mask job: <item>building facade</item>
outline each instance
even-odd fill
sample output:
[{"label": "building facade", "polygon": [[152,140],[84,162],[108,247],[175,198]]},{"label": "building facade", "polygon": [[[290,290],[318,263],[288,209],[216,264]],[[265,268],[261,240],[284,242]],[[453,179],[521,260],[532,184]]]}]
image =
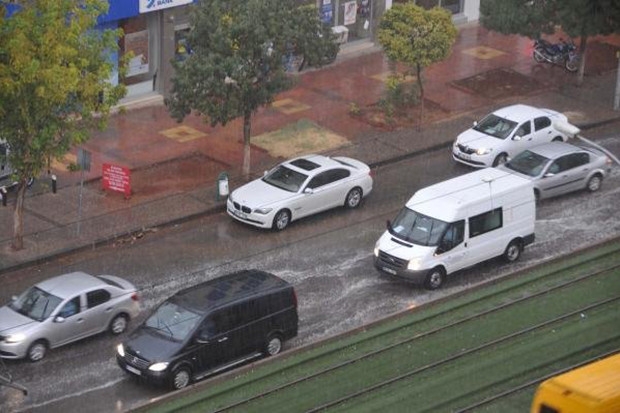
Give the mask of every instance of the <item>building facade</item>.
[{"label": "building facade", "polygon": [[[119,52],[110,57],[117,63],[122,55],[129,52],[133,54],[124,82],[128,89],[127,100],[147,94],[155,94],[165,95],[170,91],[173,68],[171,62],[175,59],[182,59],[187,52],[185,40],[190,28],[189,9],[196,0],[109,0],[109,12],[99,19],[99,29],[122,28],[124,35],[119,44]],[[333,27],[342,45],[358,41],[372,41],[380,16],[395,3],[402,0],[298,0],[302,3],[317,4],[322,21]],[[429,8],[437,6],[446,8],[453,13],[455,22],[460,23],[478,20],[478,12],[480,0],[415,0],[421,7]],[[120,81],[116,71],[111,81],[115,83]]]}]

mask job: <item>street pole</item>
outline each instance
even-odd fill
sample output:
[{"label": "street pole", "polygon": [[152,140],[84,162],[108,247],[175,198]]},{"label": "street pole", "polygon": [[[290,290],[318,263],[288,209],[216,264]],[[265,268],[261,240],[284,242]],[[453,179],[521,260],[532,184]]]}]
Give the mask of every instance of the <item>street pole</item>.
[{"label": "street pole", "polygon": [[620,110],[620,51],[616,51],[616,57],[618,61],[617,77],[615,95],[614,101],[614,105],[613,109],[617,111]]}]

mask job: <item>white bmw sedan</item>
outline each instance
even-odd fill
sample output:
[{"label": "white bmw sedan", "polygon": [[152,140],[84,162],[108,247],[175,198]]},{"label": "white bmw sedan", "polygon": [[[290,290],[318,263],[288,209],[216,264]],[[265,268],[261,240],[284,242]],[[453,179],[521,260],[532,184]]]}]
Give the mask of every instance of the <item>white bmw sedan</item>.
[{"label": "white bmw sedan", "polygon": [[340,206],[355,208],[360,205],[362,199],[372,191],[373,181],[369,166],[357,160],[346,157],[328,157],[320,155],[307,155],[281,163],[269,171],[261,178],[250,182],[233,191],[229,196],[227,202],[227,211],[230,216],[240,221],[257,227],[283,230],[291,221],[329,209]]}]

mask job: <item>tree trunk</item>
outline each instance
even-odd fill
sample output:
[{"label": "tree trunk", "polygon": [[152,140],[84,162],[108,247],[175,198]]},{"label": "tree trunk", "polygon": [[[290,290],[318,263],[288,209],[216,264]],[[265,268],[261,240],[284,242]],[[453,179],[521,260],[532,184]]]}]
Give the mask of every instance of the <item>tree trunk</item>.
[{"label": "tree trunk", "polygon": [[587,36],[582,35],[580,39],[579,55],[580,59],[580,64],[578,72],[577,85],[580,86],[583,84],[585,71],[586,54],[587,46]]},{"label": "tree trunk", "polygon": [[251,149],[250,142],[251,120],[251,112],[246,112],[244,115],[243,128],[244,146],[244,150],[243,165],[242,170],[243,178],[247,181],[249,181],[250,175],[250,163]]},{"label": "tree trunk", "polygon": [[17,197],[14,210],[14,226],[12,248],[15,250],[20,250],[24,248],[23,239],[23,211],[26,188],[27,188],[27,181],[25,178],[21,178],[18,185],[17,193]]},{"label": "tree trunk", "polygon": [[419,89],[420,93],[420,110],[418,126],[418,131],[422,130],[422,125],[424,113],[425,106],[424,91],[422,79],[422,74],[421,76],[422,70],[420,64],[417,64],[416,67],[417,73],[416,75]]}]

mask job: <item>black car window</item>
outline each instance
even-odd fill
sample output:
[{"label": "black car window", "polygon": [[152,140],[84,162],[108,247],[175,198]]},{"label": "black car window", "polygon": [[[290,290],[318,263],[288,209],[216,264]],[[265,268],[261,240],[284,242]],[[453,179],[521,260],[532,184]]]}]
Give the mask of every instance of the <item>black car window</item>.
[{"label": "black car window", "polygon": [[531,132],[531,125],[530,121],[528,121],[520,125],[515,134],[515,136],[519,136],[521,137],[529,135]]},{"label": "black car window", "polygon": [[548,171],[549,172],[555,174],[560,173],[567,170],[571,168],[571,164],[570,157],[572,155],[564,155],[553,162]]},{"label": "black car window", "polygon": [[65,304],[60,311],[59,310],[58,316],[65,318],[67,318],[76,314],[80,312],[80,297],[76,296]]},{"label": "black car window", "polygon": [[495,209],[473,217],[469,218],[469,237],[472,238],[502,227],[502,207]]},{"label": "black car window", "polygon": [[103,289],[93,291],[86,293],[87,299],[87,307],[89,309],[104,303],[110,300],[111,294],[107,291]]},{"label": "black car window", "polygon": [[444,235],[440,245],[442,252],[448,251],[452,249],[463,242],[464,238],[464,220],[461,220],[450,224]]},{"label": "black car window", "polygon": [[332,183],[350,176],[350,171],[346,169],[333,169],[321,173],[314,177],[308,184],[308,188],[314,189]]},{"label": "black car window", "polygon": [[534,125],[535,131],[538,131],[545,128],[549,127],[551,124],[551,120],[547,117],[540,117],[534,119]]},{"label": "black car window", "polygon": [[569,155],[569,167],[571,168],[575,168],[589,163],[589,156],[588,154],[583,152],[578,152],[580,153],[574,153]]}]

